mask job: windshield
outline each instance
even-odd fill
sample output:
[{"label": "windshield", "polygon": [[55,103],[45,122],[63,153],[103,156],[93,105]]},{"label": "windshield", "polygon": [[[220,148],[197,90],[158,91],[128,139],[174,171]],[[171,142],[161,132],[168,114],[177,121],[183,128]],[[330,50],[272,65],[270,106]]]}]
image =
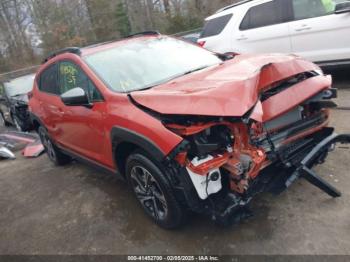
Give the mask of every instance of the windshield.
[{"label": "windshield", "polygon": [[222,61],[212,53],[204,49],[177,39],[166,37],[161,37],[138,41],[132,41],[124,45],[95,53],[84,58],[86,62],[105,82],[112,90],[119,92],[128,92],[145,89],[168,81],[179,76],[214,65],[220,64]]},{"label": "windshield", "polygon": [[11,97],[19,95],[26,94],[32,90],[35,76],[35,74],[30,74],[32,75],[29,75],[14,79],[9,82],[5,83],[6,90],[8,95]]}]

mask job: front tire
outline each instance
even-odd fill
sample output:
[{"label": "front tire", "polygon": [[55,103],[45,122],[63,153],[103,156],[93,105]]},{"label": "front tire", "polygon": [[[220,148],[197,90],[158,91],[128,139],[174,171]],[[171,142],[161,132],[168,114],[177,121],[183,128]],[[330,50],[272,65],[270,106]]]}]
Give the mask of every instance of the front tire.
[{"label": "front tire", "polygon": [[61,151],[51,140],[46,130],[43,126],[40,126],[38,130],[39,136],[42,143],[49,158],[55,165],[60,166],[65,165],[71,162],[72,159]]},{"label": "front tire", "polygon": [[141,151],[136,151],[127,159],[126,168],[127,179],[137,198],[147,215],[153,219],[155,223],[164,228],[169,229],[177,228],[182,225],[185,219],[185,211],[176,199],[172,188],[170,185],[168,180],[161,169]]}]

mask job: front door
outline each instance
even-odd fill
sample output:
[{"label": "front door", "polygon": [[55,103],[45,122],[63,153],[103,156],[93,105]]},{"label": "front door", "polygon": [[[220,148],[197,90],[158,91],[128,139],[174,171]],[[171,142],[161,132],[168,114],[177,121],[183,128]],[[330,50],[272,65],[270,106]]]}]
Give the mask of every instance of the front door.
[{"label": "front door", "polygon": [[106,135],[107,135],[104,124],[106,103],[104,101],[102,96],[94,84],[78,65],[77,65],[71,61],[63,61],[59,63],[59,93],[62,94],[74,88],[79,87],[84,89],[88,94],[90,102],[94,105],[92,107],[78,106],[67,106],[62,103],[63,117],[60,128],[63,132],[60,136],[60,141],[63,146],[75,152],[84,157],[106,164],[106,159],[102,156],[105,148]]}]

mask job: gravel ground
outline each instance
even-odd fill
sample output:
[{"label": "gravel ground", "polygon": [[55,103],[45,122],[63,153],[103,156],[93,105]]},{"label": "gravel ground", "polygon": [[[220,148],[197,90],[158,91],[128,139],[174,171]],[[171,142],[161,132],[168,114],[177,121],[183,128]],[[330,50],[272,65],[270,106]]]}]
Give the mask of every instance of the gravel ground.
[{"label": "gravel ground", "polygon": [[[325,178],[342,191],[343,195],[340,199],[332,199],[321,191],[302,180],[298,181],[287,191],[277,197],[266,194],[261,195],[254,200],[253,205],[256,216],[238,225],[227,228],[216,227],[208,218],[195,215],[190,218],[188,224],[180,230],[172,231],[163,230],[156,226],[146,217],[131,193],[124,183],[81,164],[75,163],[65,167],[54,167],[45,155],[35,159],[24,159],[18,152],[16,161],[0,161],[0,254],[173,254],[337,254],[350,254],[350,158],[349,149],[339,146],[325,164],[316,169]],[[346,110],[350,105],[350,89],[341,89],[337,103],[345,109],[333,111],[333,124],[339,132],[350,132],[350,111]],[[347,72],[336,73],[336,86],[345,87],[349,84]]]}]

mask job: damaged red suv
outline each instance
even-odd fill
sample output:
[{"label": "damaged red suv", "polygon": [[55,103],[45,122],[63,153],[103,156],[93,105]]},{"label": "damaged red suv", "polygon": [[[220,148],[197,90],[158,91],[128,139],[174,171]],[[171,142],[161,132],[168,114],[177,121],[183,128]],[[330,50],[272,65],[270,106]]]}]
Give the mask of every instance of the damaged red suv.
[{"label": "damaged red suv", "polygon": [[127,180],[144,210],[159,225],[166,228],[175,228],[183,222],[188,210],[207,215],[216,221],[224,224],[244,218],[249,212],[247,207],[251,199],[257,194],[264,191],[278,193],[289,187],[298,178],[304,178],[333,197],[340,197],[340,192],[325,181],[312,170],[313,165],[322,163],[336,142],[350,143],[350,135],[336,135],[333,128],[329,127],[329,108],[337,106],[330,100],[336,96],[336,90],[332,88],[331,77],[323,74],[319,67],[312,63],[291,55],[242,55],[232,56],[213,53],[189,43],[152,32],[144,32],[119,41],[82,48],[68,48],[51,54],[44,62],[37,74],[30,102],[31,118],[51,160],[58,165],[65,164],[74,159],[86,161]]}]

